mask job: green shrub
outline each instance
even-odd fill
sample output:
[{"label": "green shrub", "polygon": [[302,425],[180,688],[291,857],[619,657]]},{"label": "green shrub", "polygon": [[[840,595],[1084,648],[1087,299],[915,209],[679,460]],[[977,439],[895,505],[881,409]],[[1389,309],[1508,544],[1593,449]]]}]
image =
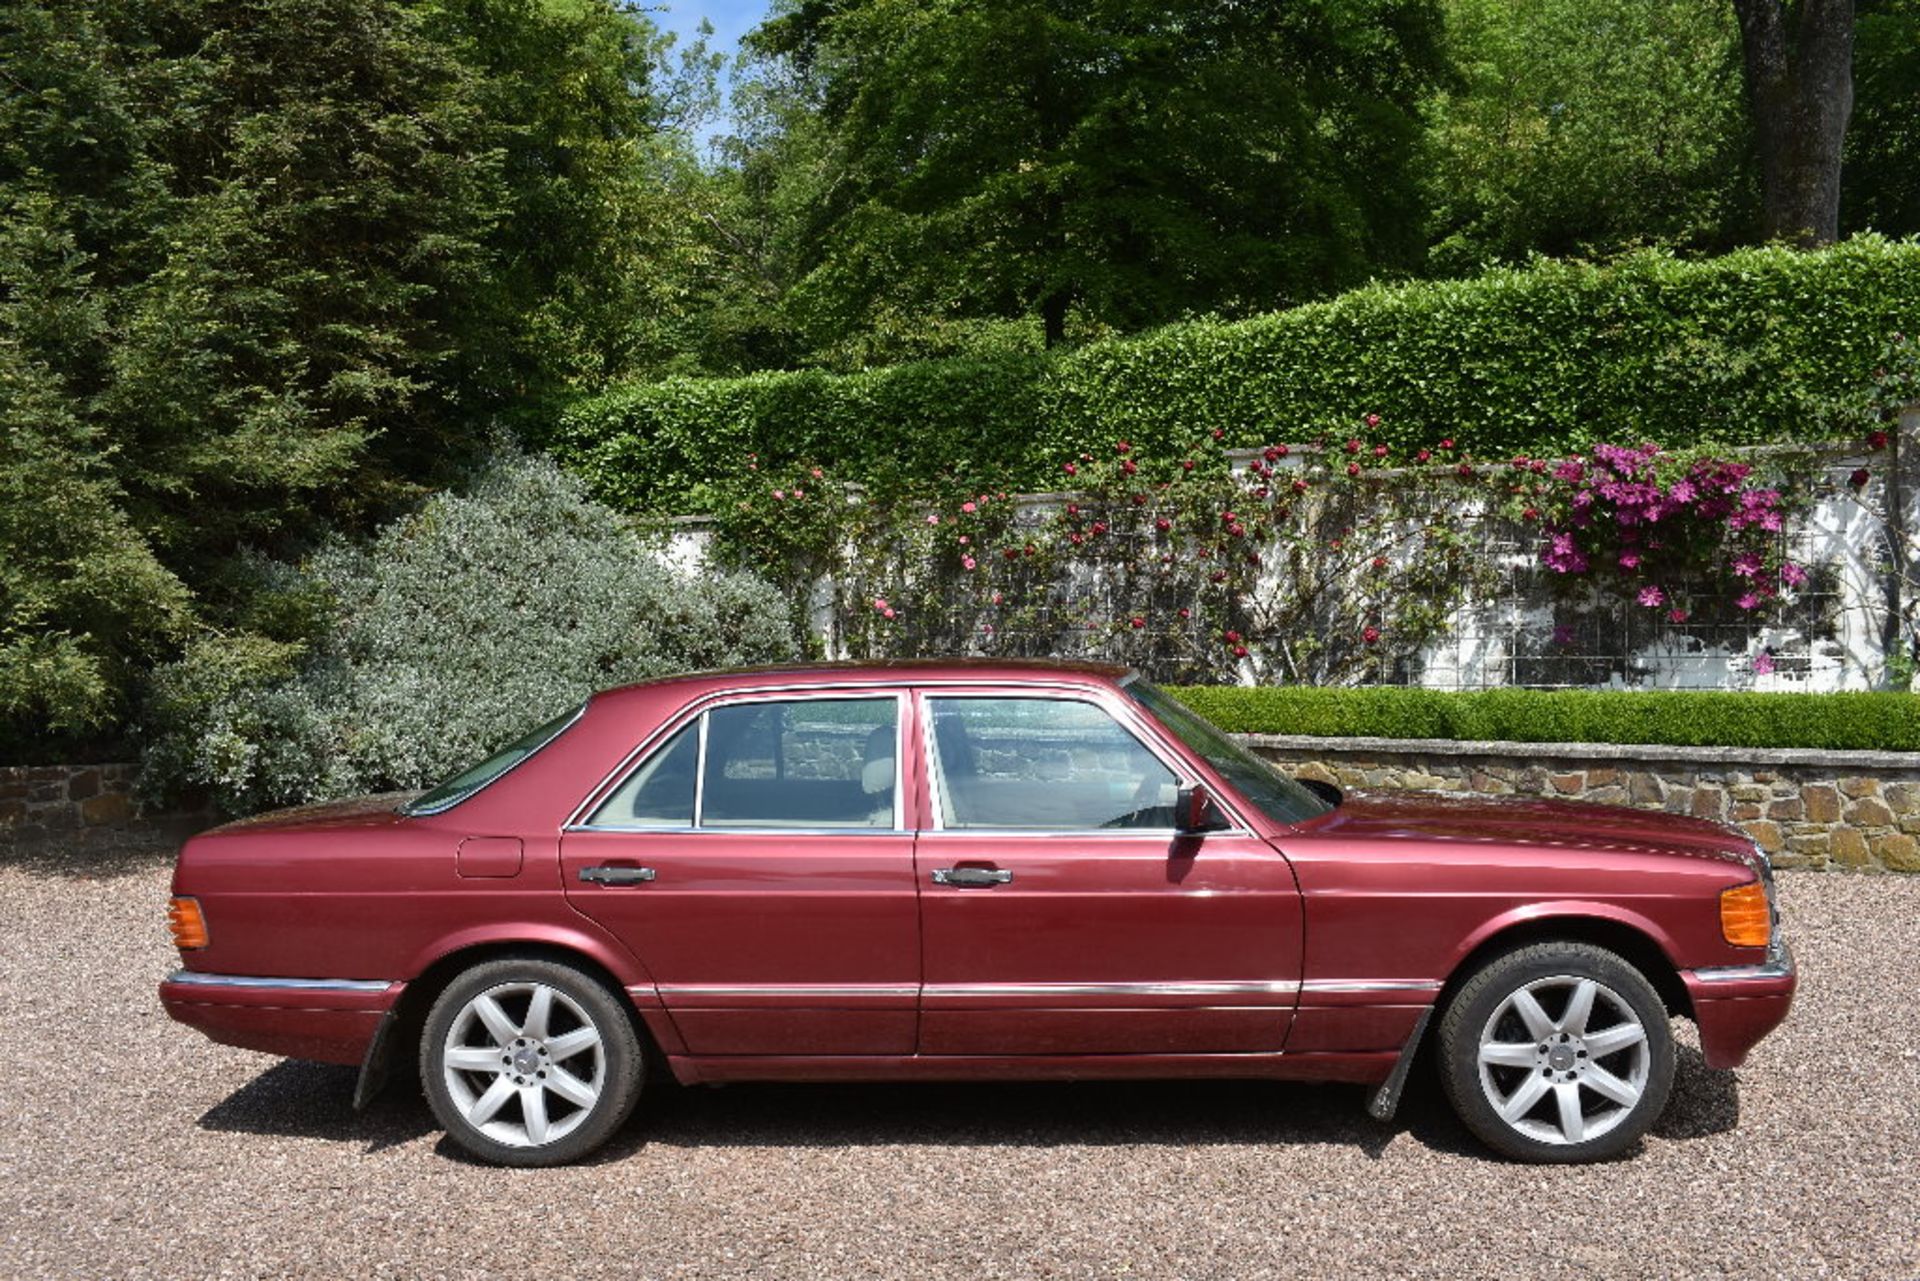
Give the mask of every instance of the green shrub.
[{"label": "green shrub", "polygon": [[151,791],[207,788],[223,810],[235,813],[356,793],[423,786],[453,772],[602,687],[678,671],[791,658],[786,604],[764,582],[746,573],[713,573],[690,580],[669,569],[615,513],[585,497],[578,482],[547,461],[509,455],[494,462],[465,494],[443,494],[382,530],[368,547],[336,543],[301,566],[260,565],[259,614],[298,618],[309,640],[251,634],[203,639],[157,674],[149,713],[146,781]]},{"label": "green shrub", "polygon": [[1920,244],[1864,236],[1815,254],[1763,247],[1700,262],[1644,251],[1605,265],[1550,260],[1458,281],[1369,286],[1328,301],[1234,323],[1198,321],[1054,355],[915,364],[840,376],[811,371],[632,385],[560,409],[547,442],[605,498],[630,509],[698,509],[708,498],[702,488],[758,454],[764,466],[808,460],[863,479],[930,481],[947,475],[984,486],[1057,487],[1062,459],[1121,439],[1175,457],[1219,431],[1229,446],[1304,441],[1348,429],[1363,412],[1382,417],[1370,435],[1404,453],[1450,436],[1475,455],[1544,454],[1597,441],[1746,444],[1852,433],[1887,335],[1920,324]]},{"label": "green shrub", "polygon": [[1172,691],[1197,711],[1228,731],[1332,737],[1610,743],[1732,747],[1920,751],[1920,696],[1890,692],[1815,694],[1699,691],[1594,691],[1505,689],[1469,692],[1447,692],[1397,687],[1323,688],[1308,687],[1248,688],[1193,686]]}]

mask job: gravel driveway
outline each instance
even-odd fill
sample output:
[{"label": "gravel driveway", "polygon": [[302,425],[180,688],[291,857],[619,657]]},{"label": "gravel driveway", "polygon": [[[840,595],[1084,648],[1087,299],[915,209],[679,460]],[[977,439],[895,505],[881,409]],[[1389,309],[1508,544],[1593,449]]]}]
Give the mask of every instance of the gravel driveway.
[{"label": "gravel driveway", "polygon": [[1920,1270],[1920,1038],[1915,1034],[1920,878],[1786,872],[1782,899],[1804,976],[1796,1012],[1739,1073],[1708,1073],[1686,1038],[1673,1107],[1639,1156],[1607,1167],[1539,1169],[1500,1164],[1477,1149],[1430,1088],[1414,1093],[1391,1127],[1366,1120],[1356,1087],[1243,1084],[659,1088],[595,1165],[550,1171],[501,1171],[465,1163],[444,1146],[417,1094],[397,1090],[360,1116],[349,1108],[354,1072],[221,1048],[163,1017],[153,988],[175,959],[163,940],[168,856],[152,853],[81,865],[22,858],[0,862],[0,984],[12,1070],[0,1132],[0,1277],[508,1276],[551,1281],[577,1276],[954,1277],[1570,1276],[1914,1277]]}]

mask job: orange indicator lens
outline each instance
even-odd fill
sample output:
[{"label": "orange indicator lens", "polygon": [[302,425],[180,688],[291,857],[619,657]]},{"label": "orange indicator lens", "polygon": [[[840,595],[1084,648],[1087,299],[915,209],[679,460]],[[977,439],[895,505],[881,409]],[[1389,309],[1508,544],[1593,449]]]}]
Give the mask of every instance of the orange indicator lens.
[{"label": "orange indicator lens", "polygon": [[169,901],[168,914],[169,926],[173,941],[180,950],[191,950],[205,947],[208,942],[207,928],[198,901],[191,897],[174,897]]},{"label": "orange indicator lens", "polygon": [[1729,944],[1745,947],[1764,947],[1769,944],[1771,926],[1770,911],[1764,887],[1758,881],[1724,890],[1720,897],[1720,913],[1723,936]]}]

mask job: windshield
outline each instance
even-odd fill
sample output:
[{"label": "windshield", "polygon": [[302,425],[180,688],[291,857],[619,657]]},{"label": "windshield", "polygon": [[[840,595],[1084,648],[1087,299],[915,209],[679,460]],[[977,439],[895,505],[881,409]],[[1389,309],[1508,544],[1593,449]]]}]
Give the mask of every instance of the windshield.
[{"label": "windshield", "polygon": [[1187,746],[1203,758],[1243,796],[1271,818],[1282,823],[1296,823],[1321,815],[1334,807],[1329,801],[1282,773],[1177,700],[1144,680],[1131,680],[1125,686],[1126,692]]},{"label": "windshield", "polygon": [[399,807],[399,813],[410,816],[440,813],[467,799],[549,744],[576,720],[585,708],[582,703],[515,740],[494,754]]}]

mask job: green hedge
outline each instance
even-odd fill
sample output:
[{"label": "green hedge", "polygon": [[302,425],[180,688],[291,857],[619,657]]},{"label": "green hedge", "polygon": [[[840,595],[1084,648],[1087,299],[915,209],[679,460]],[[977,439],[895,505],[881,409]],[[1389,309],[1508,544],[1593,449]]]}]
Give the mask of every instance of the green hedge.
[{"label": "green hedge", "polygon": [[1170,691],[1227,731],[1336,737],[1610,743],[1779,748],[1920,751],[1920,695],[1890,692],[1821,694],[1666,691],[1495,690],[1460,693],[1380,686],[1352,688],[1270,688],[1184,687]]},{"label": "green hedge", "polygon": [[1062,457],[1124,437],[1157,453],[1183,452],[1219,428],[1230,445],[1309,440],[1325,430],[1346,435],[1362,413],[1382,415],[1376,438],[1409,450],[1452,436],[1474,454],[1546,453],[1603,439],[1759,443],[1852,429],[1835,409],[1860,399],[1890,332],[1920,328],[1920,243],[1863,236],[1816,254],[1764,247],[1698,262],[1645,251],[1604,266],[1551,260],[1461,281],[1368,286],[1329,301],[1233,323],[1201,320],[1055,355],[921,363],[846,375],[796,371],[727,379],[677,379],[624,387],[560,408],[545,425],[546,443],[608,498],[636,509],[698,508],[702,485],[741,466],[750,452],[771,463],[808,460],[876,479],[930,480],[945,475],[1025,487],[1054,485]]}]

